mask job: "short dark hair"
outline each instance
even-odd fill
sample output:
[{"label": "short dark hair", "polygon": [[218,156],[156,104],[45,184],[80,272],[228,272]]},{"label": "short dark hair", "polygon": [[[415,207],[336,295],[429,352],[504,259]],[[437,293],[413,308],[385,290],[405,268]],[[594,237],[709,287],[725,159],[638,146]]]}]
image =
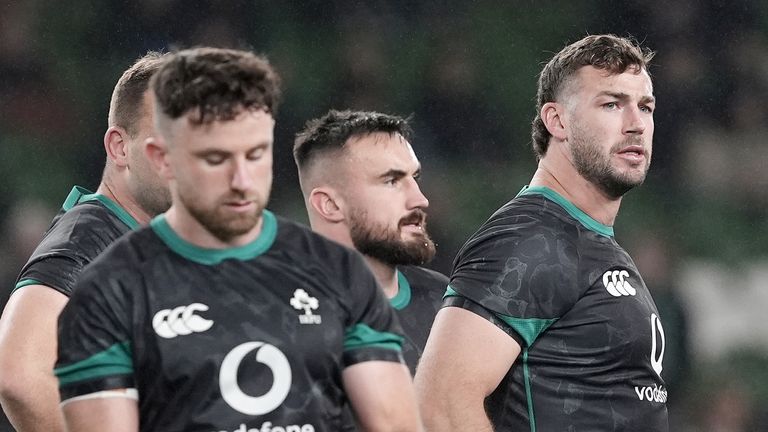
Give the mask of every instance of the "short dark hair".
[{"label": "short dark hair", "polygon": [[343,111],[331,110],[322,117],[308,121],[303,130],[296,134],[293,152],[295,161],[300,171],[304,169],[316,156],[331,151],[342,149],[350,138],[381,132],[392,134],[399,134],[409,141],[412,134],[412,129],[407,118],[376,112],[354,111],[347,110]]},{"label": "short dark hair", "polygon": [[110,105],[108,122],[110,126],[116,126],[124,128],[130,137],[135,137],[139,129],[139,121],[143,115],[142,111],[144,96],[149,87],[150,79],[163,63],[167,56],[159,52],[150,51],[136,60],[131,67],[124,72],[118,81],[113,91]]},{"label": "short dark hair", "polygon": [[537,95],[536,112],[532,125],[532,139],[534,152],[539,159],[546,154],[551,135],[542,121],[540,114],[542,106],[549,102],[553,102],[560,96],[565,84],[581,67],[590,66],[616,74],[624,73],[628,68],[636,68],[638,73],[643,70],[647,70],[648,64],[654,56],[654,52],[646,48],[641,48],[635,40],[608,34],[609,35],[591,35],[567,46],[555,55],[544,67],[539,76]]},{"label": "short dark hair", "polygon": [[172,119],[177,119],[193,110],[194,114],[190,119],[194,125],[209,124],[213,122],[231,120],[243,111],[261,109],[275,116],[280,96],[280,78],[265,57],[260,56],[248,51],[206,47],[198,47],[173,53],[153,78],[152,85],[156,98],[157,109]]}]

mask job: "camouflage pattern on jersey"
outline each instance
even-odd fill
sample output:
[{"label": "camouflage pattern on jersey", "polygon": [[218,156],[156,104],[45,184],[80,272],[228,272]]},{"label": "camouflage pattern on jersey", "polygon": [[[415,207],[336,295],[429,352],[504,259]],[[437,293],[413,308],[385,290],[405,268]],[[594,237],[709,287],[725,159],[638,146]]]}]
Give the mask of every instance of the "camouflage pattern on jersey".
[{"label": "camouflage pattern on jersey", "polygon": [[505,378],[485,403],[495,430],[537,431],[667,431],[666,389],[661,375],[665,338],[654,302],[631,258],[614,240],[612,228],[599,223],[549,188],[525,188],[518,196],[500,209],[470,238],[457,255],[445,304],[468,309],[485,317],[504,330],[520,344],[523,351]]}]

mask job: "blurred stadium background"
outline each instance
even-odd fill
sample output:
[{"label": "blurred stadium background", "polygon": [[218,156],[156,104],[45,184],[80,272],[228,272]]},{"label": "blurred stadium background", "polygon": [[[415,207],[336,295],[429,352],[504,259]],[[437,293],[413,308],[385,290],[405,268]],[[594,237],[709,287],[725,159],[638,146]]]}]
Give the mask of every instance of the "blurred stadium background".
[{"label": "blurred stadium background", "polygon": [[617,2],[608,0],[384,2],[310,0],[301,2],[140,0],[128,1],[0,1],[0,252],[1,304],[6,300],[17,273],[73,184],[96,188],[104,161],[102,143],[111,88],[125,67],[145,52],[202,45],[248,48],[267,55],[283,75],[285,94],[276,125],[275,182],[270,208],[279,213],[306,222],[291,151],[293,136],[306,120],[337,107],[413,115],[416,134],[413,144],[424,166],[423,188],[430,200],[430,228],[438,244],[438,258],[430,266],[447,273],[455,252],[478,225],[526,183],[536,166],[529,139],[537,72],[555,51],[585,35],[606,32],[633,36],[658,53],[652,68],[657,99],[654,161],[646,185],[628,194],[616,224],[616,237],[634,256],[657,300],[667,337],[664,374],[668,382],[672,431],[768,431],[768,252],[768,5],[765,1],[666,0]]}]

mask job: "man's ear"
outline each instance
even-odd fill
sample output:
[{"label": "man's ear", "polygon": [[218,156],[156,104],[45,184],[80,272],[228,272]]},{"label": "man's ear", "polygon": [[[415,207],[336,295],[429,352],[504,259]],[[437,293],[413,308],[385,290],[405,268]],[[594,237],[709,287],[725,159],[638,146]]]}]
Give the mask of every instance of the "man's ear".
[{"label": "man's ear", "polygon": [[315,213],[328,222],[338,223],[345,219],[342,209],[343,201],[335,189],[328,187],[317,187],[312,190],[308,198],[309,204]]},{"label": "man's ear", "polygon": [[541,107],[540,116],[546,128],[555,139],[562,141],[566,139],[567,135],[565,129],[565,125],[566,121],[565,116],[565,107],[563,104],[555,102],[547,102]]},{"label": "man's ear", "polygon": [[153,169],[158,173],[160,177],[169,180],[173,178],[173,173],[167,161],[167,147],[165,142],[159,134],[155,134],[157,135],[148,137],[142,145],[145,155]]},{"label": "man's ear", "polygon": [[112,126],[106,130],[104,137],[104,145],[108,160],[117,166],[124,167],[128,165],[128,151],[127,147],[129,142],[129,137],[126,130],[120,127]]}]

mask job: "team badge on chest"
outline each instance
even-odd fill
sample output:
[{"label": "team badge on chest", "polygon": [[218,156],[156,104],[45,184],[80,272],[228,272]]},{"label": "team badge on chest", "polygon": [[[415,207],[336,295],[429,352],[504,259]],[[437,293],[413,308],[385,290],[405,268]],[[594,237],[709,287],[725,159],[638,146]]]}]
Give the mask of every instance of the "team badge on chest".
[{"label": "team badge on chest", "polygon": [[320,315],[312,312],[319,308],[319,302],[317,298],[310,296],[304,289],[295,289],[293,296],[290,300],[290,305],[294,308],[304,312],[298,316],[299,322],[302,324],[321,324],[322,320]]}]

